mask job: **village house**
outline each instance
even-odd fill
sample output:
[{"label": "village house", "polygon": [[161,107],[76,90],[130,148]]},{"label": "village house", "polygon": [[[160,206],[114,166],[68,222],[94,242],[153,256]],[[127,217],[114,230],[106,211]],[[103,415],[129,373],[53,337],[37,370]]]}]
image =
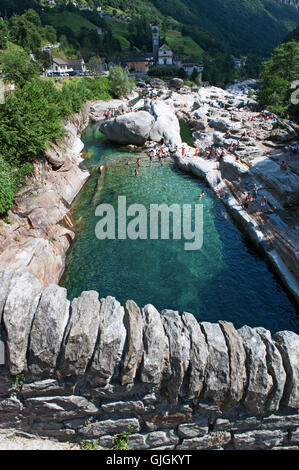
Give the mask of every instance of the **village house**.
[{"label": "village house", "polygon": [[189,75],[187,76],[191,76],[194,70],[195,69],[198,74],[202,72],[204,68],[203,65],[199,64],[198,62],[192,61],[183,61],[178,65],[180,65],[180,69],[181,68]]},{"label": "village house", "polygon": [[72,59],[68,60],[67,64],[69,69],[71,69],[76,72],[79,73],[85,73],[86,71],[86,67],[85,62],[83,58],[79,59]]},{"label": "village house", "polygon": [[134,71],[134,72],[146,74],[149,70],[151,65],[153,65],[153,58],[152,54],[148,54],[150,55],[139,55],[129,57],[121,60],[121,65],[129,71]]},{"label": "village house", "polygon": [[58,58],[53,58],[52,60],[52,64],[50,68],[47,71],[48,75],[50,73],[59,74],[65,74],[70,72],[74,72],[72,68],[68,66],[68,62],[66,60]]}]

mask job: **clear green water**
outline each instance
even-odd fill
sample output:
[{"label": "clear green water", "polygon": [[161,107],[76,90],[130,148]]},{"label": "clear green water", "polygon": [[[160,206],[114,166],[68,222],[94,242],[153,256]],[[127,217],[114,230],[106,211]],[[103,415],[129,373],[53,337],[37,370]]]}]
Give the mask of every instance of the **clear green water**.
[{"label": "clear green water", "polygon": [[[246,240],[230,218],[223,205],[202,182],[178,170],[171,161],[165,164],[163,170],[157,162],[150,169],[147,158],[143,160],[138,177],[133,176],[137,156],[114,147],[97,131],[97,127],[91,126],[85,134],[84,139],[89,156],[83,163],[84,168],[92,169],[103,164],[107,165],[107,173],[103,179],[96,170],[74,203],[73,212],[79,231],[68,257],[66,270],[60,285],[67,287],[70,300],[85,290],[97,290],[101,297],[114,296],[122,303],[131,298],[140,306],[151,303],[159,310],[166,308],[193,313],[199,321],[216,322],[220,320],[232,321],[237,328],[246,324],[250,326],[262,326],[273,332],[285,329],[299,331],[299,321],[295,306],[291,301],[275,275],[271,271],[264,260]],[[206,196],[201,200],[204,210],[204,244],[200,251],[184,251],[184,240],[98,240],[95,234],[95,228],[100,219],[94,215],[98,203],[111,203],[117,212],[118,196],[127,196],[127,206],[133,203],[144,204],[147,208],[151,204],[198,204],[201,190],[206,190]]]}]

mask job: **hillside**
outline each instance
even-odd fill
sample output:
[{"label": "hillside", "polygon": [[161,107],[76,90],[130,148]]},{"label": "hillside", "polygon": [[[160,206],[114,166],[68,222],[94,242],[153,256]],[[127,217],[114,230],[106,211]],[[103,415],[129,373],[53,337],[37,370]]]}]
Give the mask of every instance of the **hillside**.
[{"label": "hillside", "polygon": [[[236,56],[252,54],[262,58],[270,56],[273,50],[289,32],[299,26],[299,10],[285,1],[277,0],[139,0],[77,0],[76,5],[81,8],[89,7],[93,9],[101,6],[103,11],[114,15],[125,14],[132,18],[141,17],[149,23],[156,22],[161,26],[164,37],[172,47],[176,47],[177,51],[187,55],[191,52],[193,56],[199,56],[202,49],[212,55],[224,49]],[[58,31],[62,27],[71,29],[74,35],[73,44],[77,38],[82,28],[92,30],[99,26],[86,15],[92,15],[92,12],[77,10],[77,14],[69,16],[52,7],[43,19],[48,24],[52,24]],[[9,16],[15,13],[19,14],[31,7],[35,8],[41,15],[47,5],[47,0],[0,0],[0,14]],[[126,25],[114,20],[108,20],[107,24],[118,44],[116,54],[130,46],[139,48],[132,41]],[[57,4],[65,7],[66,0],[57,0]],[[184,42],[177,32],[181,32],[187,38]],[[193,50],[193,40],[197,44]]]}]

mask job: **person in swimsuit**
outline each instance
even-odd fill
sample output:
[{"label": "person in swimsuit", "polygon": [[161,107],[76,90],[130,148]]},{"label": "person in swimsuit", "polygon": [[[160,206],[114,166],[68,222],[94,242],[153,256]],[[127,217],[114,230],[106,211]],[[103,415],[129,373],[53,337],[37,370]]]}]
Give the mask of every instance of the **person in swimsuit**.
[{"label": "person in swimsuit", "polygon": [[267,202],[267,198],[263,195],[261,199],[261,204],[260,202],[261,208],[263,211],[266,209]]}]

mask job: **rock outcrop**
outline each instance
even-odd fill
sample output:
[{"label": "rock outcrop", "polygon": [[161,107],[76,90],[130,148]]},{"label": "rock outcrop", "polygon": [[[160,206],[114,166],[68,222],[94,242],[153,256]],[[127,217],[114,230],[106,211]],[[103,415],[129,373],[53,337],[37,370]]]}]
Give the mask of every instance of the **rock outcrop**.
[{"label": "rock outcrop", "polygon": [[155,101],[146,100],[144,109],[137,112],[132,112],[104,122],[100,125],[100,129],[110,141],[123,145],[128,145],[130,144],[140,146],[144,145],[147,140],[151,140],[157,142],[161,142],[164,138],[167,139],[171,146],[181,145],[180,128],[178,119],[170,106],[161,100],[153,100]]},{"label": "rock outcrop", "polygon": [[100,126],[101,132],[111,141],[123,145],[131,144],[141,146],[148,140],[151,130],[154,124],[154,118],[146,111],[140,111],[139,113],[134,112],[126,114],[111,120],[103,122]]}]

